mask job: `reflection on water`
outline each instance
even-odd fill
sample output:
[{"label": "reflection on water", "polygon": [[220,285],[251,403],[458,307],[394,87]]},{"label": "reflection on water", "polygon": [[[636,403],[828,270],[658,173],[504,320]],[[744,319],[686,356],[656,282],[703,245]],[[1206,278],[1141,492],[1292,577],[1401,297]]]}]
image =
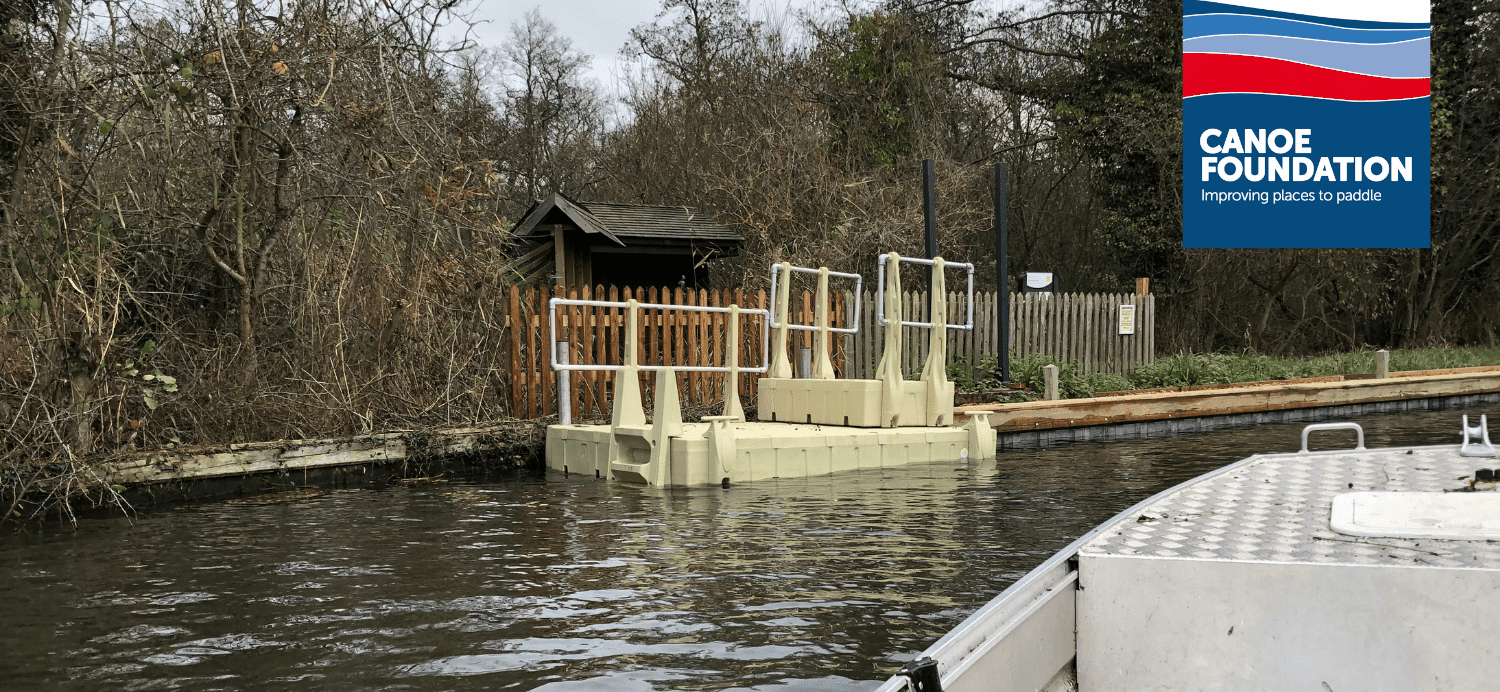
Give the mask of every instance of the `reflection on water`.
[{"label": "reflection on water", "polygon": [[[178,508],[127,521],[91,520],[76,532],[9,538],[0,547],[0,665],[8,689],[147,690],[283,689],[392,690],[500,689],[561,691],[682,689],[867,690],[1026,571],[1098,523],[1152,493],[1257,451],[1294,449],[1300,423],[1220,431],[1171,439],[1077,444],[1002,454],[998,462],[970,465],[955,461],[874,472],[666,492],[557,476],[350,491],[308,492]],[[1496,412],[1479,409],[1364,418],[1370,446],[1456,442],[1459,413]]]}]

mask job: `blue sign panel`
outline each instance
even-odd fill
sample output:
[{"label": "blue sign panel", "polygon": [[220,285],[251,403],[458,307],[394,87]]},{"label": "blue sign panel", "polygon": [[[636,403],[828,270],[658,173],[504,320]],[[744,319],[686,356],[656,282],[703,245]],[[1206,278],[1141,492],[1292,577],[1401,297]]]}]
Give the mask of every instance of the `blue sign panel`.
[{"label": "blue sign panel", "polygon": [[1184,0],[1183,54],[1184,246],[1190,248],[1423,248],[1430,246],[1430,24],[1428,3],[1409,0],[1370,2],[1351,0],[1242,0],[1232,3]]}]

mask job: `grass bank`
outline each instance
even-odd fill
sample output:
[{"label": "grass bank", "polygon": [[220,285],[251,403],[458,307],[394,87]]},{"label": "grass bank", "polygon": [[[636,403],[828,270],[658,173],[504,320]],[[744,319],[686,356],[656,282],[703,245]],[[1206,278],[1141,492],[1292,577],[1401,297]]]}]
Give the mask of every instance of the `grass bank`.
[{"label": "grass bank", "polygon": [[[1042,368],[1050,363],[1059,365],[1059,385],[1063,398],[1085,398],[1105,392],[1202,385],[1283,380],[1313,377],[1374,373],[1375,350],[1362,350],[1303,358],[1280,358],[1256,354],[1179,354],[1163,357],[1126,375],[1084,372],[1080,364],[1075,362],[1056,363],[1055,359],[1038,353],[1011,360],[1011,379],[1036,392],[1042,391],[1044,384]],[[1500,347],[1467,347],[1396,350],[1390,353],[1391,372],[1500,365]],[[987,356],[971,371],[961,364],[950,367],[950,376],[962,391],[979,391],[999,386],[998,364],[993,356]]]}]

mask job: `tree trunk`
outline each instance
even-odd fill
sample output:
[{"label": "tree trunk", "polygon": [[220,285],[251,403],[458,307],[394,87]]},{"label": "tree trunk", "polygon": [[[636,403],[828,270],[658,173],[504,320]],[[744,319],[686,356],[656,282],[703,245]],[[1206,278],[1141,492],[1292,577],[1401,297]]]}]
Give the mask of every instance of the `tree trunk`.
[{"label": "tree trunk", "polygon": [[93,417],[90,413],[93,394],[93,384],[92,369],[86,361],[68,363],[71,400],[69,411],[74,427],[73,436],[73,449],[75,456],[81,457],[90,453],[94,445]]},{"label": "tree trunk", "polygon": [[253,286],[248,282],[240,285],[239,316],[239,329],[242,352],[241,356],[245,369],[247,380],[253,375],[256,368],[256,349],[253,314],[256,302],[253,293]]}]

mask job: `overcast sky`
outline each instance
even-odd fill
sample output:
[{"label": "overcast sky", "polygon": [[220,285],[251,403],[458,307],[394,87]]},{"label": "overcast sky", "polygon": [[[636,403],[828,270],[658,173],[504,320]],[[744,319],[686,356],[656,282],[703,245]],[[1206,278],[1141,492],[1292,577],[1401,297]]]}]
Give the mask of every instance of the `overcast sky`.
[{"label": "overcast sky", "polygon": [[[592,75],[608,94],[614,94],[616,77],[622,73],[620,50],[629,40],[629,31],[633,28],[652,22],[660,11],[661,0],[478,0],[473,7],[472,20],[477,22],[472,36],[482,45],[497,46],[508,35],[510,26],[532,8],[539,8],[542,16],[555,25],[561,35],[571,40],[574,49],[593,57]],[[748,0],[747,5],[753,18],[785,13],[788,7],[807,7],[819,4],[810,0]]]}]

